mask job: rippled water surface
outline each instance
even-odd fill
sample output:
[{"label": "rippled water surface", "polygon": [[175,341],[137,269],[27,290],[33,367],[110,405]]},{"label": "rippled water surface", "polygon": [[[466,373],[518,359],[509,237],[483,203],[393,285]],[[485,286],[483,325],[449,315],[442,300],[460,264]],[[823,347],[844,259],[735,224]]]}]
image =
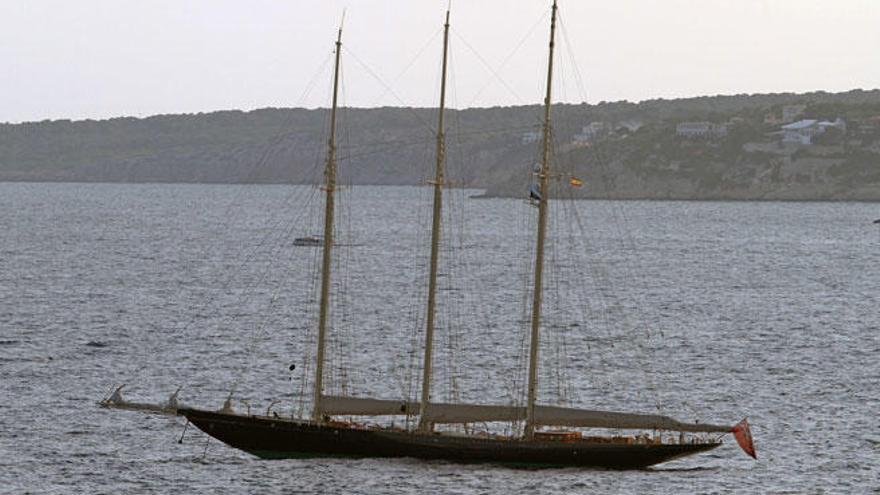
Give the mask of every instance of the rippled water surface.
[{"label": "rippled water surface", "polygon": [[[634,473],[569,469],[536,471],[408,460],[257,460],[188,429],[181,444],[182,420],[101,409],[95,403],[124,382],[129,399],[159,402],[180,386],[184,403],[217,408],[233,389],[237,408],[288,414],[309,410],[301,392],[312,374],[317,249],[291,246],[292,238],[320,231],[320,191],[304,187],[265,186],[4,184],[0,191],[0,493],[498,493],[876,493],[880,486],[880,312],[880,234],[878,205],[841,203],[561,202],[554,205],[541,375],[541,401],[673,415],[682,419],[732,423],[749,416],[760,460],[748,459],[730,439],[713,452]],[[342,191],[329,377],[331,390],[399,398],[415,390],[424,287],[429,191],[423,188],[361,188]],[[524,201],[468,199],[465,191],[450,193],[440,287],[436,397],[505,403],[522,391],[522,344],[535,212]]]}]

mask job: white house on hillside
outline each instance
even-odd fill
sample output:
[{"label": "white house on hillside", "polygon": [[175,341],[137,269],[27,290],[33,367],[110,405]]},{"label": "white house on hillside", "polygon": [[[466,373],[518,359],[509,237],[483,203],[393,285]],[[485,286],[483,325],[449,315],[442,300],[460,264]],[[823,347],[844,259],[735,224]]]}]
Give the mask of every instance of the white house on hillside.
[{"label": "white house on hillside", "polygon": [[783,135],[782,143],[792,143],[804,145],[810,145],[812,141],[812,136],[821,132],[818,125],[818,121],[814,119],[807,119],[788,124],[781,127]]},{"label": "white house on hillside", "polygon": [[803,145],[811,145],[813,137],[823,133],[830,128],[835,128],[845,133],[846,131],[846,124],[841,118],[837,118],[834,122],[826,121],[820,122],[814,119],[805,119],[782,126],[781,129],[783,136],[782,143],[791,143]]},{"label": "white house on hillside", "polygon": [[572,136],[572,143],[575,145],[588,145],[600,137],[608,133],[610,126],[604,122],[598,122],[594,121],[588,125],[582,127],[581,133]]},{"label": "white house on hillside", "polygon": [[817,124],[820,128],[824,131],[830,128],[834,128],[839,130],[843,133],[846,133],[846,124],[844,120],[839,117],[832,122],[830,121],[822,121]]},{"label": "white house on hillside", "polygon": [[681,137],[690,138],[704,138],[723,137],[727,135],[728,128],[726,124],[716,124],[704,121],[702,122],[685,122],[679,123],[676,127],[676,135]]},{"label": "white house on hillside", "polygon": [[534,131],[529,131],[531,132],[526,132],[522,134],[521,139],[521,143],[524,144],[534,143],[540,140],[542,136],[542,133]]},{"label": "white house on hillside", "polygon": [[640,120],[625,120],[618,122],[616,126],[615,125],[616,130],[625,129],[630,132],[634,132],[641,128],[645,124]]}]

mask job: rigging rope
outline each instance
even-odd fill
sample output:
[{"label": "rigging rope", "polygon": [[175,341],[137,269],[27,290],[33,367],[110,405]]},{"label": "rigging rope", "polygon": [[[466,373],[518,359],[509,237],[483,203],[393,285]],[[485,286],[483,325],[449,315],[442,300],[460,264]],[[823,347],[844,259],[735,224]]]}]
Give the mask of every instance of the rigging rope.
[{"label": "rigging rope", "polygon": [[[278,133],[265,140],[257,159],[250,168],[249,172],[244,178],[241,184],[237,187],[232,200],[227,206],[222,217],[231,220],[235,218],[231,213],[235,210],[240,211],[242,197],[260,171],[268,164],[270,155],[276,150],[279,143],[288,133],[287,128],[290,124],[294,116],[294,112],[289,110],[280,126]],[[228,274],[218,290],[214,291],[199,307],[192,315],[190,319],[172,331],[176,334],[184,334],[188,333],[196,321],[203,317],[207,309],[215,303],[220,295],[226,293],[231,283],[239,276],[268,238],[266,236],[251,251],[246,253],[244,259],[231,274]],[[314,87],[314,83],[325,69],[331,57],[328,55],[305,87],[299,99],[300,105],[308,96]],[[134,381],[138,383],[149,367],[141,365],[136,367],[137,371],[137,377]],[[158,347],[160,340],[155,340],[146,355],[152,355]],[[266,221],[267,225],[274,220],[270,216]],[[288,196],[283,202],[287,202],[291,198]],[[218,284],[207,284],[213,288]],[[183,387],[178,381],[178,388]],[[178,377],[183,375],[174,375]]]},{"label": "rigging rope", "polygon": [[398,82],[433,43],[436,38],[442,33],[443,29],[442,27],[436,30],[433,34],[409,61],[405,65],[403,69],[394,77],[390,85],[386,86],[385,90],[372,102],[371,107],[376,106],[389,92],[389,88]]},{"label": "rigging rope", "polygon": [[[539,25],[543,24],[549,14],[549,10],[545,10],[543,16],[534,23],[518,42],[497,68],[493,68],[477,50],[453,29],[452,31],[478,59],[505,88],[512,95],[523,105],[527,105],[523,99],[506,83],[499,73],[514,56],[535,31]],[[471,107],[482,93],[491,84],[491,76],[475,94],[466,106]]]},{"label": "rigging rope", "polygon": [[405,109],[423,126],[432,132],[436,132],[434,127],[423,119],[422,119],[420,115],[407,105],[406,103],[383,79],[355,54],[348,48],[344,47],[343,49],[372,77],[388,91],[402,106]]},{"label": "rigging rope", "polygon": [[[252,254],[256,253],[267,241],[274,240],[276,244],[269,254],[269,260],[278,259],[278,251],[283,247],[289,246],[291,238],[301,219],[312,220],[314,216],[308,214],[309,207],[293,209],[299,212],[299,216],[294,218],[286,232],[278,239],[273,239],[274,227],[269,234],[260,239]],[[264,271],[258,275],[256,282],[246,286],[244,292],[244,297],[240,301],[243,306],[252,298],[257,287],[261,285],[271,270],[271,264],[268,264]],[[262,337],[266,322],[265,317],[257,330],[251,334],[251,338],[246,347],[246,356],[253,353],[258,339]],[[233,380],[228,397],[233,397],[241,381],[246,366],[242,362],[233,373]],[[303,206],[313,204],[318,191],[318,188],[311,188]],[[315,160],[311,171],[314,178],[319,167],[320,161],[320,151],[316,149]],[[317,74],[311,80],[301,98],[303,99],[310,93],[314,86],[314,81],[318,80]],[[239,316],[235,314],[230,314],[223,325],[229,325]],[[240,266],[238,274],[244,266],[250,262],[251,255]],[[293,113],[291,113],[282,129],[288,126]],[[326,68],[327,63],[331,58],[332,52],[325,61],[322,68]],[[324,111],[324,126],[326,128],[328,115]],[[294,187],[288,197],[292,197],[297,192]],[[276,216],[281,219],[276,224],[287,218],[281,215]],[[234,275],[227,280],[231,281],[235,279]],[[304,377],[301,383],[305,384],[306,380]],[[260,162],[266,157],[265,152]],[[278,296],[273,294],[273,301]],[[281,212],[289,209],[281,208]],[[308,365],[304,370],[308,371]]]}]

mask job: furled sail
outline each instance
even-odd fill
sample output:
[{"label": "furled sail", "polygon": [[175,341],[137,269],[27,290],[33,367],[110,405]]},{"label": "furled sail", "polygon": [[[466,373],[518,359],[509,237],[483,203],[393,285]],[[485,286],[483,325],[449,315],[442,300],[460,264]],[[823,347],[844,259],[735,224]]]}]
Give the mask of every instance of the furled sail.
[{"label": "furled sail", "polygon": [[420,406],[418,402],[414,402],[399,400],[378,399],[340,396],[329,396],[325,395],[321,397],[322,408],[322,412],[327,415],[359,415],[372,416],[395,415],[415,415],[419,413]]},{"label": "furled sail", "polygon": [[[685,423],[663,415],[624,413],[538,405],[535,409],[535,425],[595,428],[684,431],[691,432],[730,432],[732,427],[728,426],[698,423]],[[496,405],[430,403],[425,415],[426,419],[433,423],[462,423],[523,420],[526,414],[524,407]],[[334,396],[323,396],[322,401],[324,413],[330,415],[363,415],[367,416],[390,415],[417,415],[420,411],[420,403],[411,401]]]},{"label": "furled sail", "polygon": [[425,414],[428,420],[434,423],[461,423],[523,420],[526,416],[525,407],[518,407],[499,405],[453,404],[432,403]]},{"label": "furled sail", "polygon": [[623,429],[651,429],[696,432],[730,432],[733,427],[727,426],[697,423],[683,423],[665,415],[642,414],[589,410],[548,406],[536,406],[536,423],[542,425]]}]

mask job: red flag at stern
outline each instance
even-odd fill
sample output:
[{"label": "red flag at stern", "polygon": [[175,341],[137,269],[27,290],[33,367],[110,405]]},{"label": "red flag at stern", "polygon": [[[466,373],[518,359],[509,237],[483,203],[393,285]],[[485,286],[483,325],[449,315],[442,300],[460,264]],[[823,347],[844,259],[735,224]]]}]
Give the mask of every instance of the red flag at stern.
[{"label": "red flag at stern", "polygon": [[745,418],[731,430],[738,444],[744,452],[755,459],[757,459],[756,452],[749,426],[747,418]]}]

